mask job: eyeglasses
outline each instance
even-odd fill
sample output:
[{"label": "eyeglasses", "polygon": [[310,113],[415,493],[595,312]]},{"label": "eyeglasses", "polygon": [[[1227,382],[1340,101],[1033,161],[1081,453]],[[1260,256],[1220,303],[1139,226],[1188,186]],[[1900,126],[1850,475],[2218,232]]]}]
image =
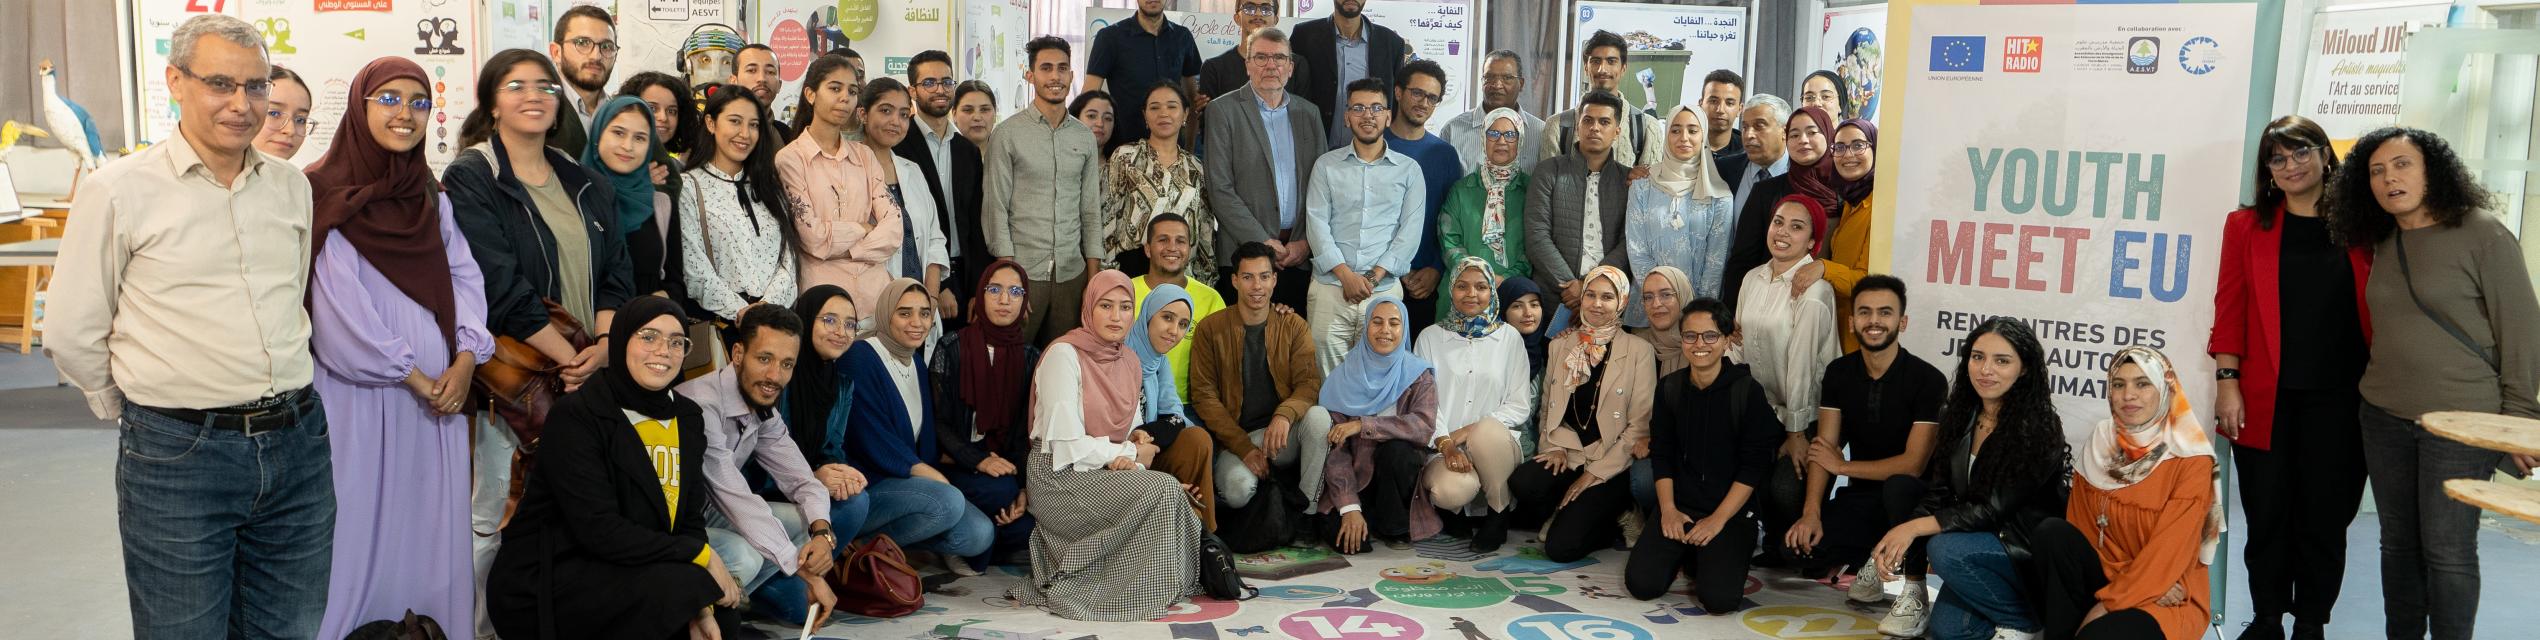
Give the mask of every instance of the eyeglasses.
[{"label": "eyeglasses", "polygon": [[1828,151],[1835,155],[1848,155],[1872,152],[1875,146],[1866,141],[1856,141],[1849,143],[1836,142],[1829,145]]},{"label": "eyeglasses", "polygon": [[1290,61],[1290,55],[1286,54],[1272,53],[1256,53],[1248,56],[1248,59],[1255,64],[1274,64]]},{"label": "eyeglasses", "polygon": [[614,40],[595,41],[587,37],[575,37],[565,42],[578,53],[588,54],[596,47],[601,56],[609,58],[614,58],[620,50],[620,45]]},{"label": "eyeglasses", "polygon": [[982,295],[995,295],[1001,293],[1011,297],[1018,298],[1027,297],[1027,289],[1021,285],[1001,287],[991,284],[982,287]]},{"label": "eyeglasses", "polygon": [[1347,112],[1354,116],[1359,116],[1380,115],[1390,110],[1387,106],[1379,104],[1354,104],[1346,107]]},{"label": "eyeglasses", "polygon": [[429,113],[435,104],[428,98],[408,98],[394,94],[383,94],[363,99],[369,102],[375,103],[385,108],[394,109],[404,104],[407,109],[417,114]]},{"label": "eyeglasses", "polygon": [[506,82],[500,86],[501,92],[516,94],[534,90],[536,93],[551,97],[559,95],[561,90],[559,86],[555,83],[543,80],[532,82],[514,80]]},{"label": "eyeglasses", "polygon": [[685,354],[691,349],[692,343],[690,339],[684,336],[666,336],[661,331],[653,329],[641,329],[634,334],[638,344],[649,349],[661,349],[665,343],[670,351],[676,354]]},{"label": "eyeglasses", "polygon": [[266,126],[273,127],[278,124],[287,122],[295,135],[306,135],[314,128],[314,122],[307,116],[299,116],[286,119],[284,112],[277,109],[267,111],[268,120]]},{"label": "eyeglasses", "polygon": [[1683,334],[1683,341],[1699,344],[1711,344],[1719,342],[1725,338],[1725,335],[1716,331],[1706,331],[1697,333],[1687,333]]},{"label": "eyeglasses", "polygon": [[1258,4],[1246,3],[1238,6],[1237,14],[1262,17],[1275,16],[1278,12],[1277,5],[1264,3]]},{"label": "eyeglasses", "polygon": [[1519,141],[1522,137],[1521,132],[1515,131],[1506,131],[1488,130],[1484,132],[1487,141],[1499,141],[1514,142]]},{"label": "eyeglasses", "polygon": [[1485,84],[1509,84],[1522,81],[1523,77],[1513,74],[1494,74],[1486,73],[1481,78]]},{"label": "eyeglasses", "polygon": [[834,329],[842,327],[847,322],[842,316],[832,313],[819,315],[815,320],[821,327]]},{"label": "eyeglasses", "polygon": [[2287,150],[2267,159],[2266,166],[2272,170],[2281,170],[2298,165],[2306,166],[2317,162],[2317,146]]},{"label": "eyeglasses", "polygon": [[272,85],[272,81],[262,78],[241,81],[225,76],[204,77],[182,66],[170,65],[185,76],[205,85],[215,96],[226,97],[234,94],[243,89],[251,97],[262,98],[269,95]]},{"label": "eyeglasses", "polygon": [[958,83],[955,79],[949,76],[916,79],[913,83],[913,87],[929,89],[949,89],[955,87]]},{"label": "eyeglasses", "polygon": [[1644,302],[1649,303],[1655,303],[1661,301],[1670,301],[1675,300],[1679,297],[1673,290],[1666,291],[1653,291],[1643,293]]},{"label": "eyeglasses", "polygon": [[1417,89],[1411,88],[1405,88],[1401,91],[1409,101],[1416,101],[1429,104],[1436,104],[1442,99],[1442,95],[1431,93]]}]

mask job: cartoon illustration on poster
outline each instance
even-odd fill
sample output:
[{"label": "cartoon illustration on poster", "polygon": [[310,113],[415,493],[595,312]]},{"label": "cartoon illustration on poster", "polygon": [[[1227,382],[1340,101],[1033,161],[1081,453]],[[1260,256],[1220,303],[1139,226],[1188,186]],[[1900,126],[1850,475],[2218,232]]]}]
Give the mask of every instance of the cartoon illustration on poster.
[{"label": "cartoon illustration on poster", "polygon": [[1844,80],[1850,102],[1861,117],[1875,121],[1880,101],[1885,42],[1884,33],[1888,13],[1885,4],[1826,10],[1819,21],[1819,51],[1814,68],[1831,70]]}]

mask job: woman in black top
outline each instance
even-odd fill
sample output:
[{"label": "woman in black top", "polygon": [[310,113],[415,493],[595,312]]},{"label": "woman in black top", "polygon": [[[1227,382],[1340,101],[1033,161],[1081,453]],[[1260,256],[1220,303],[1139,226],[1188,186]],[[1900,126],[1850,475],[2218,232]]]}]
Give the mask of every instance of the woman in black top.
[{"label": "woman in black top", "polygon": [[1693,578],[1695,599],[1712,615],[1722,615],[1739,609],[1750,558],[1756,546],[1757,526],[1746,505],[1765,475],[1784,430],[1745,365],[1724,363],[1728,335],[1737,329],[1724,304],[1713,298],[1698,298],[1685,306],[1679,328],[1687,368],[1666,376],[1657,383],[1650,434],[1650,455],[1659,507],[1659,521],[1644,530],[1630,553],[1625,582],[1633,597],[1647,601],[1668,594],[1680,572]]},{"label": "woman in black top", "polygon": [[646,295],[613,315],[611,356],[622,365],[604,369],[591,383],[557,401],[549,416],[536,467],[527,480],[525,497],[505,532],[510,539],[495,560],[485,591],[487,615],[501,636],[515,638],[670,638],[718,634],[711,605],[738,606],[740,589],[706,542],[703,508],[710,496],[704,490],[705,419],[699,406],[668,391],[690,344],[677,304]]},{"label": "woman in black top", "polygon": [[972,504],[989,515],[996,529],[990,553],[980,559],[1002,557],[1027,545],[1034,520],[1027,510],[1024,462],[1030,453],[1027,388],[1041,352],[1019,330],[1029,307],[1026,298],[1028,283],[1021,265],[1007,258],[988,264],[980,288],[971,292],[969,322],[963,329],[942,336],[931,361],[938,447],[952,463],[938,467]]},{"label": "woman in black top", "polygon": [[1930,483],[1916,517],[1890,530],[1873,551],[1871,561],[1890,577],[1900,570],[1915,540],[1928,536],[1929,568],[1946,583],[1932,610],[1930,631],[1936,639],[2033,638],[2043,629],[2032,606],[2023,600],[2023,586],[2037,583],[2029,575],[2029,539],[2036,524],[2063,515],[2072,460],[2059,417],[2053,408],[2043,347],[2025,323],[1998,316],[1979,324],[1957,348],[1964,350],[1942,418],[1941,447],[1926,475]]}]

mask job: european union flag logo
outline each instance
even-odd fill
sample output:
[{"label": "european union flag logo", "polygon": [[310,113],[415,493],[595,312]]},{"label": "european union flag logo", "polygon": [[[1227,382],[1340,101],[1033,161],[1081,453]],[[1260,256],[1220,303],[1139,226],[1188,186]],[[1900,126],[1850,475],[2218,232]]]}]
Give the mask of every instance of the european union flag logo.
[{"label": "european union flag logo", "polygon": [[1931,41],[1930,72],[1984,72],[1984,57],[1987,39],[1983,36],[1934,36]]}]

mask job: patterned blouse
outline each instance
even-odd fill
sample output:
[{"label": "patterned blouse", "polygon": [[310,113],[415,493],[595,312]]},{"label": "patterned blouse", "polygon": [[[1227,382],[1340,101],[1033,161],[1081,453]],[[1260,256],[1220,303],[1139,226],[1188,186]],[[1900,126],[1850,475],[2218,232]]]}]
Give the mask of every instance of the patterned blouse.
[{"label": "patterned blouse", "polygon": [[1106,167],[1103,198],[1105,226],[1103,263],[1106,268],[1117,268],[1116,255],[1142,249],[1146,221],[1160,213],[1177,213],[1190,221],[1191,253],[1186,276],[1206,284],[1216,284],[1216,227],[1205,198],[1202,163],[1190,151],[1181,151],[1172,165],[1162,165],[1148,142],[1142,141],[1115,149]]}]

